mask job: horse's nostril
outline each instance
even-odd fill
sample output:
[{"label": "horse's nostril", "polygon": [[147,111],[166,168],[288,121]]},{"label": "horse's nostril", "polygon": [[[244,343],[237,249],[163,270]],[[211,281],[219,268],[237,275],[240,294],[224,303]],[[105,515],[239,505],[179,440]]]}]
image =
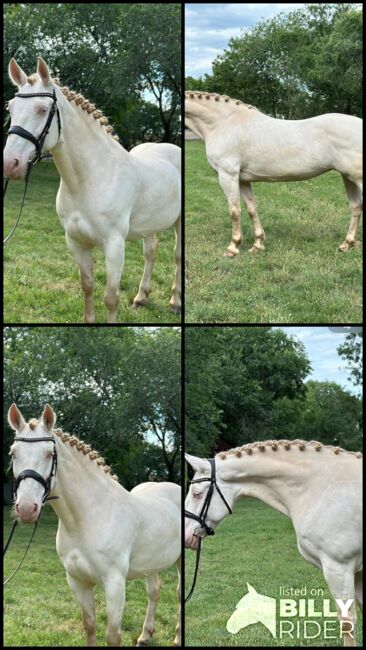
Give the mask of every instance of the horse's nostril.
[{"label": "horse's nostril", "polygon": [[37,505],[35,502],[33,505],[33,512],[36,512],[37,510]]},{"label": "horse's nostril", "polygon": [[16,168],[19,164],[19,159],[14,159],[14,168]]}]

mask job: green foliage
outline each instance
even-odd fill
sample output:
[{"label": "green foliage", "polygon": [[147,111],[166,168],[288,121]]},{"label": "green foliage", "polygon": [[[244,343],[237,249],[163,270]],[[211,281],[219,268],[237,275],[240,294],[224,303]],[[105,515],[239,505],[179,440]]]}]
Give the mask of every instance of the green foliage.
[{"label": "green foliage", "polygon": [[[4,9],[5,39],[6,44],[3,61],[3,75],[6,99],[13,97],[13,88],[8,78],[7,67],[10,58],[14,56],[27,73],[34,72],[37,56],[42,56],[65,85],[89,98],[106,114],[128,148],[145,140],[162,141],[180,144],[180,64],[180,47],[181,8],[178,4],[140,3],[89,3],[85,5],[78,3],[22,3],[17,5],[7,4]],[[149,124],[141,124],[141,112]]]},{"label": "green foliage", "polygon": [[180,330],[171,328],[139,328],[57,327],[31,328],[6,327],[4,334],[4,470],[8,463],[8,450],[13,435],[7,423],[7,410],[12,402],[17,403],[25,418],[39,417],[46,402],[50,403],[56,412],[59,427],[85,440],[102,453],[127,488],[149,479],[152,473],[157,479],[179,481],[180,469],[179,457],[181,428],[180,401]]},{"label": "green foliage", "polygon": [[262,20],[239,37],[231,38],[227,49],[213,61],[213,73],[198,80],[187,79],[185,88],[231,95],[233,97],[258,106],[262,111],[274,116],[297,119],[328,112],[339,112],[357,115],[362,115],[362,10],[350,3],[321,3],[306,6],[286,14],[282,13],[272,19]]},{"label": "green foliage", "polygon": [[339,346],[337,351],[342,358],[348,362],[348,366],[354,385],[361,386],[362,384],[363,361],[362,342],[363,336],[361,332],[359,333],[351,333],[346,336],[344,343]]},{"label": "green foliage", "polygon": [[304,379],[311,368],[302,345],[279,330],[273,330],[269,327],[251,328],[240,327],[210,328],[186,328],[186,331],[186,441],[187,452],[205,455],[252,441],[275,437],[273,430],[273,412],[278,401],[300,399],[305,395]]}]

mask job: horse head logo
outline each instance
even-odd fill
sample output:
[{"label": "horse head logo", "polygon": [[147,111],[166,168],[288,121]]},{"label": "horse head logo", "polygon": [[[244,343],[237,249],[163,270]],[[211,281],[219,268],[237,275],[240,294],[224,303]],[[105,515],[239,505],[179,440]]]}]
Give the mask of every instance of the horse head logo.
[{"label": "horse head logo", "polygon": [[237,604],[234,612],[229,619],[226,626],[229,633],[235,634],[243,628],[256,623],[262,623],[270,632],[275,639],[276,633],[276,599],[259,594],[248,582],[247,584],[248,592]]}]

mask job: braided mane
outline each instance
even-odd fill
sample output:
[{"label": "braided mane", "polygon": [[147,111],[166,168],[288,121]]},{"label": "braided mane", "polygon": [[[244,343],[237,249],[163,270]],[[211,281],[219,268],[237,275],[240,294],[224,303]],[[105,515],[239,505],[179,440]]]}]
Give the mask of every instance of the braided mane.
[{"label": "braided mane", "polygon": [[252,105],[246,103],[240,100],[234,99],[226,95],[221,95],[217,93],[212,93],[197,91],[190,91],[188,89],[185,93],[185,97],[192,99],[201,99],[205,98],[206,100],[213,99],[218,102],[220,101],[222,102],[229,103],[231,102],[236,104],[234,105],[241,105],[245,106],[250,109],[253,109],[259,112],[258,108]]},{"label": "braided mane", "polygon": [[[87,444],[83,441],[79,440],[77,436],[73,435],[63,432],[63,430],[58,428],[51,431],[64,443],[69,443],[71,447],[75,447],[78,452],[82,452],[84,455],[88,455],[90,460],[96,464],[102,467],[105,473],[110,475],[112,479],[118,482],[118,476],[112,473],[111,467],[107,465],[103,457],[102,458],[96,450],[92,450],[91,446]],[[32,429],[31,423],[38,423],[38,421],[33,420],[28,424]]]},{"label": "braided mane", "polygon": [[241,456],[243,452],[251,455],[254,449],[263,452],[270,448],[274,451],[277,451],[278,447],[282,447],[287,450],[295,447],[302,451],[309,448],[319,452],[323,449],[330,449],[336,454],[344,453],[352,455],[362,459],[363,454],[360,452],[347,451],[342,448],[329,445],[325,445],[317,441],[306,441],[298,439],[295,440],[271,440],[259,442],[248,443],[240,447],[231,449],[227,451],[216,454],[217,457],[223,460],[229,455]]}]

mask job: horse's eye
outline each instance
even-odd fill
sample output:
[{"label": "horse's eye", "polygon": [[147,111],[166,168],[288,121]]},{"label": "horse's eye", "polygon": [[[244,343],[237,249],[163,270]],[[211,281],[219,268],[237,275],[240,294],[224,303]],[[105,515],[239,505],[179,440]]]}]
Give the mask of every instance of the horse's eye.
[{"label": "horse's eye", "polygon": [[193,498],[197,499],[201,498],[202,494],[200,493],[193,493]]}]

